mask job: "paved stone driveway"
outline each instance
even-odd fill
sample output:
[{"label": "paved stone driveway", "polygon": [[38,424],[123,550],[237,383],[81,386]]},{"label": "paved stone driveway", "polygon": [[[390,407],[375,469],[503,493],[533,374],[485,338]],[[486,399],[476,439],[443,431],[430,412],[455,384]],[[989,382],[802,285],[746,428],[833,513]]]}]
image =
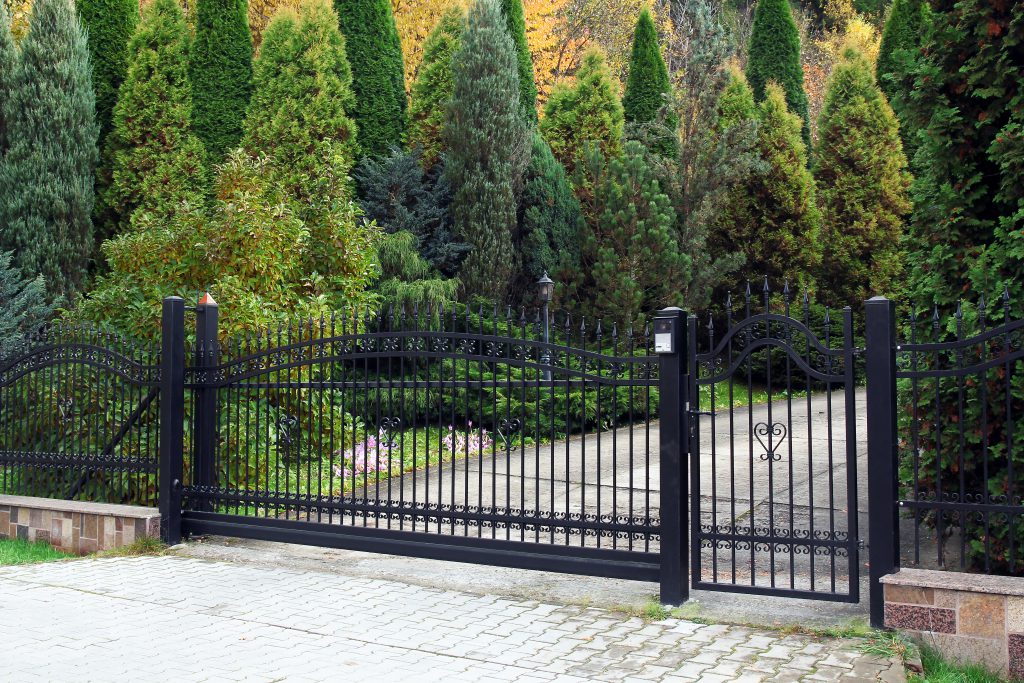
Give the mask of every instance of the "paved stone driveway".
[{"label": "paved stone driveway", "polygon": [[887,662],[860,653],[856,641],[834,641],[668,619],[652,623],[602,610],[518,601],[317,572],[300,572],[168,556],[85,560],[0,569],[0,679],[7,681],[51,680],[146,681],[257,680],[320,681],[610,681],[848,681],[903,681],[902,672]]}]

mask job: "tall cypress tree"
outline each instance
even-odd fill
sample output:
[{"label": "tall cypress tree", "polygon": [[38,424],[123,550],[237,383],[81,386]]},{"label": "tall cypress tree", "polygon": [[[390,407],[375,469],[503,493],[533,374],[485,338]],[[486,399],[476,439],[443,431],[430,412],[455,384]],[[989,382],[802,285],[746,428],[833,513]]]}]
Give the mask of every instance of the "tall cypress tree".
[{"label": "tall cypress tree", "polygon": [[252,91],[252,41],[248,24],[246,0],[197,0],[195,37],[191,52],[190,76],[192,83],[193,107],[193,128],[205,145],[211,163],[220,163],[228,151],[237,145],[242,135],[242,125]]},{"label": "tall cypress tree", "polygon": [[757,100],[762,101],[766,96],[766,86],[771,80],[779,83],[784,90],[788,109],[802,119],[802,135],[806,148],[810,147],[810,124],[807,95],[804,89],[803,73],[800,56],[800,44],[799,31],[793,16],[788,0],[759,0],[755,13],[749,48],[746,76]]},{"label": "tall cypress tree", "polygon": [[626,121],[633,123],[646,123],[655,121],[670,89],[670,83],[668,71],[660,50],[656,28],[649,10],[644,8],[639,17],[635,30],[626,88],[622,101]]},{"label": "tall cypress tree", "polygon": [[12,76],[11,93],[6,106],[9,148],[0,172],[0,251],[15,251],[16,264],[27,277],[42,274],[53,298],[74,294],[83,286],[93,242],[91,214],[93,206],[98,130],[87,39],[71,0],[36,0],[28,34],[20,45],[20,58]]},{"label": "tall cypress tree", "polygon": [[617,156],[621,149],[624,126],[624,115],[617,84],[602,53],[595,50],[585,54],[573,85],[558,84],[545,105],[545,116],[539,128],[555,154],[572,178],[578,162],[583,158],[587,144],[597,144],[605,157]]},{"label": "tall cypress tree", "polygon": [[77,0],[77,6],[83,25],[87,32],[93,72],[93,83],[96,99],[96,115],[100,128],[100,147],[111,128],[114,108],[117,102],[118,90],[126,74],[130,55],[128,46],[139,20],[139,3],[135,0]]},{"label": "tall cypress tree", "polygon": [[442,128],[453,89],[452,70],[452,59],[461,44],[464,16],[460,8],[452,7],[443,15],[425,42],[423,57],[413,84],[410,109],[410,126],[408,140],[410,148],[417,146],[421,148],[421,160],[426,170],[432,168],[440,159],[442,151]]},{"label": "tall cypress tree", "polygon": [[522,0],[501,0],[502,11],[507,24],[507,30],[515,45],[518,62],[520,104],[524,114],[528,121],[536,123],[538,119],[536,107],[537,94],[532,57],[526,37],[526,31],[525,18]]},{"label": "tall cypress tree", "polygon": [[351,65],[355,102],[352,114],[358,127],[358,139],[362,153],[371,156],[385,155],[393,145],[402,145],[406,129],[406,99],[403,62],[400,40],[389,0],[334,0],[342,32],[345,36],[348,59]]},{"label": "tall cypress tree", "polygon": [[0,1],[0,164],[4,163],[3,159],[8,147],[7,136],[7,119],[9,115],[4,104],[9,102],[12,96],[13,76],[18,60],[18,53],[11,30],[10,16],[4,3]]},{"label": "tall cypress tree", "polygon": [[513,235],[517,220],[517,193],[529,155],[529,130],[520,110],[518,69],[515,48],[509,35],[497,0],[477,0],[470,11],[462,44],[454,60],[454,90],[444,133],[448,153],[445,172],[453,191],[452,212],[454,233],[471,247],[460,276],[467,294],[504,300],[518,258],[513,249]]},{"label": "tall cypress tree", "polygon": [[109,161],[110,183],[100,198],[109,224],[103,226],[104,237],[110,237],[128,230],[137,211],[157,220],[170,220],[184,204],[202,204],[207,182],[204,147],[191,128],[192,98],[188,69],[189,29],[177,0],[155,0],[145,9],[142,21],[130,44],[131,61],[114,112],[113,129],[107,140],[105,156]]},{"label": "tall cypress tree", "polygon": [[894,0],[882,34],[876,65],[876,75],[879,87],[886,96],[900,120],[902,138],[908,157],[912,157],[916,136],[909,117],[902,115],[913,89],[912,74],[921,42],[927,29],[928,19],[928,5],[926,0]]},{"label": "tall cypress tree", "polygon": [[911,209],[908,195],[909,179],[899,137],[896,118],[874,80],[870,63],[852,49],[832,72],[818,126],[818,145],[814,170],[822,216],[822,262],[817,280],[824,302],[837,306],[858,306],[872,295],[894,296],[902,269],[901,259],[903,218]]}]

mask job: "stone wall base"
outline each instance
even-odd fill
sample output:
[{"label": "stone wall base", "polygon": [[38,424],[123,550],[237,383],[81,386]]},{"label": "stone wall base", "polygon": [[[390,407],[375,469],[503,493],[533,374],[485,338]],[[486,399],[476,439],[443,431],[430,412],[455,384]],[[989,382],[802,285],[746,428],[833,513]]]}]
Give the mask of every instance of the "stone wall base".
[{"label": "stone wall base", "polygon": [[902,569],[894,574],[882,578],[884,589],[885,626],[901,630],[923,645],[932,647],[948,659],[965,663],[982,664],[1000,675],[1024,681],[1024,578],[996,576],[916,569]]},{"label": "stone wall base", "polygon": [[38,498],[0,495],[0,538],[20,538],[31,542],[44,541],[63,551],[76,554],[84,554],[123,547],[145,537],[160,538],[160,516],[158,511],[151,508]]}]

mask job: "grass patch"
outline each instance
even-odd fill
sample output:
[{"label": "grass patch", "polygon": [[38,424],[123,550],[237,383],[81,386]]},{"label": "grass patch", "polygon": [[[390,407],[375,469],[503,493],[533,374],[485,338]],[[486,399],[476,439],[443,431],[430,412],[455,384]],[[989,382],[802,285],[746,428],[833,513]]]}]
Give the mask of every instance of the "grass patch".
[{"label": "grass patch", "polygon": [[0,566],[8,566],[53,561],[63,559],[74,556],[54,548],[45,542],[30,542],[19,539],[5,539],[0,541]]},{"label": "grass patch", "polygon": [[97,553],[96,557],[128,557],[150,555],[158,555],[162,554],[166,551],[167,546],[157,538],[145,537],[138,539],[132,543],[118,548]]},{"label": "grass patch", "polygon": [[963,665],[949,662],[943,659],[940,653],[931,648],[923,648],[922,653],[922,661],[924,673],[909,679],[921,683],[1001,683],[1006,680],[979,665]]}]

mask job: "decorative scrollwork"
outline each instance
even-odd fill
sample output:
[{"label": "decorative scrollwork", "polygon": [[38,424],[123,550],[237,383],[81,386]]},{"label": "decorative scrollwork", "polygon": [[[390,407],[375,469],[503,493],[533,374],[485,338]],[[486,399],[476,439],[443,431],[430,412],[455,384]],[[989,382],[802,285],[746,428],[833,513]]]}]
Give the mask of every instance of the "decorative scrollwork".
[{"label": "decorative scrollwork", "polygon": [[299,421],[295,416],[289,415],[284,415],[278,418],[277,423],[278,437],[277,442],[279,450],[286,452],[290,451],[298,436]]},{"label": "decorative scrollwork", "polygon": [[503,444],[503,446],[506,450],[510,448],[513,436],[521,430],[522,426],[521,420],[517,418],[504,418],[499,421],[498,426],[497,433]]},{"label": "decorative scrollwork", "polygon": [[759,457],[763,461],[779,461],[783,457],[775,451],[780,444],[786,437],[788,433],[786,426],[783,423],[777,422],[770,424],[764,422],[760,422],[754,426],[754,435],[764,450]]}]

